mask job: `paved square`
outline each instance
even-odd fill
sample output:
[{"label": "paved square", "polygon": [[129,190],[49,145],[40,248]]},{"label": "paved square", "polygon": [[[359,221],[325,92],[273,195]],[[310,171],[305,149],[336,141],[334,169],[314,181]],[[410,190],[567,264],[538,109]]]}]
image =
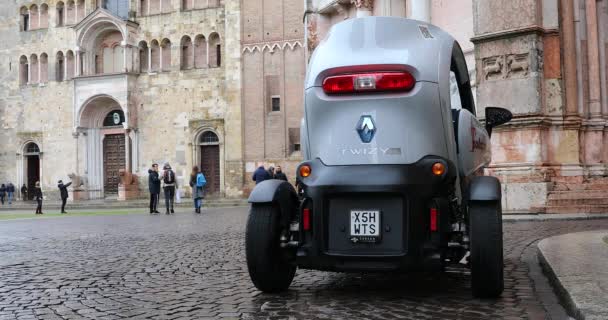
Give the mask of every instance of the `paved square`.
[{"label": "paved square", "polygon": [[505,223],[505,292],[499,300],[480,300],[472,298],[469,286],[469,273],[455,268],[443,274],[425,275],[346,274],[299,270],[290,291],[283,294],[263,295],[252,286],[247,273],[244,255],[244,231],[248,208],[209,209],[201,216],[182,211],[172,216],[127,215],[117,216],[96,216],[0,221],[0,319],[195,319],[214,318],[255,319],[446,319],[562,319],[565,315],[536,262],[536,242],[547,236],[577,231],[608,228],[608,220],[528,222]]}]

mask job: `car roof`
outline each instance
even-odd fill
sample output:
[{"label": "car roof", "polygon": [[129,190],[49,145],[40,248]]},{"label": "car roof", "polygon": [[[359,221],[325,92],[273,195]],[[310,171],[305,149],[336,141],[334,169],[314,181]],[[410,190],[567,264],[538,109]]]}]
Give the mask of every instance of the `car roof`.
[{"label": "car roof", "polygon": [[344,21],[333,26],[315,50],[310,60],[306,81],[306,88],[321,86],[324,73],[332,69],[351,66],[368,65],[406,65],[412,67],[411,71],[418,81],[439,82],[440,70],[445,69],[449,78],[449,64],[455,39],[447,33],[434,25],[415,20],[396,17],[364,17]]}]

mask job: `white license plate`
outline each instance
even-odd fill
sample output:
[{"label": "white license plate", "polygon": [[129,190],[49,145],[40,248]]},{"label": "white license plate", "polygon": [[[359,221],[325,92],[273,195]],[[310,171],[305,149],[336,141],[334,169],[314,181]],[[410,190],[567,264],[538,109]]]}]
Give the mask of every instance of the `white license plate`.
[{"label": "white license plate", "polygon": [[351,215],[350,220],[350,231],[351,237],[361,237],[362,239],[367,238],[376,238],[380,237],[380,230],[381,225],[380,222],[380,210],[351,210],[350,215]]}]

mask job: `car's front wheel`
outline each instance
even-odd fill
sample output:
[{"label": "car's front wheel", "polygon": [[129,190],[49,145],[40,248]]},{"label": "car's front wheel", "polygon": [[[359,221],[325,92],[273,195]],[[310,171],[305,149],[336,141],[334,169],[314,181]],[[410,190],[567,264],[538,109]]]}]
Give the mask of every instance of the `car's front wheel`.
[{"label": "car's front wheel", "polygon": [[500,201],[474,201],[469,204],[470,234],[470,249],[471,283],[473,295],[480,298],[494,298],[500,296],[504,290],[503,269],[503,247],[502,224],[502,211]]},{"label": "car's front wheel", "polygon": [[255,286],[261,291],[270,293],[286,290],[290,285],[295,275],[296,267],[292,265],[286,260],[279,243],[280,231],[279,218],[280,218],[278,209],[271,204],[253,204],[250,210],[246,232],[246,257],[249,274]]}]

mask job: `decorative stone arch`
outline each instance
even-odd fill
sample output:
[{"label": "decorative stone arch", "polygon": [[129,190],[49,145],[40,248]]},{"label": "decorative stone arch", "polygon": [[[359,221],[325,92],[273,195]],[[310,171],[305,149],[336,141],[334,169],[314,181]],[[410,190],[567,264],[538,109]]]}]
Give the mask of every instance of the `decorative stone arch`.
[{"label": "decorative stone arch", "polygon": [[207,55],[207,41],[204,35],[199,34],[194,37],[194,68],[208,68]]},{"label": "decorative stone arch", "polygon": [[27,85],[29,82],[29,65],[27,56],[23,55],[20,57],[19,64],[19,84],[23,86],[23,85]]},{"label": "decorative stone arch", "polygon": [[188,70],[194,68],[194,50],[192,38],[188,35],[184,35],[181,39],[180,44],[180,70]]},{"label": "decorative stone arch", "polygon": [[30,68],[29,81],[30,83],[35,84],[39,82],[39,78],[40,70],[38,58],[36,54],[31,54],[29,59],[30,65],[29,63]]},{"label": "decorative stone arch", "polygon": [[160,63],[161,59],[160,50],[160,44],[158,40],[154,39],[150,41],[150,72],[159,72],[160,70]]},{"label": "decorative stone arch", "polygon": [[105,117],[109,112],[114,110],[118,107],[122,110],[125,116],[125,123],[129,123],[129,115],[126,109],[117,98],[107,94],[99,94],[90,97],[79,106],[75,125],[76,128],[102,128]]},{"label": "decorative stone arch", "polygon": [[30,15],[29,8],[25,6],[21,6],[23,7],[20,7],[20,30],[22,31],[26,31],[30,30]]},{"label": "decorative stone arch", "polygon": [[48,56],[47,54],[43,52],[39,57],[39,83],[44,83],[48,82]]},{"label": "decorative stone arch", "polygon": [[63,1],[58,1],[55,7],[56,16],[56,20],[55,22],[57,27],[62,27],[66,24],[65,19],[66,7]]},{"label": "decorative stone arch", "polygon": [[40,18],[38,6],[39,5],[33,4],[29,6],[30,19],[30,28],[28,29],[37,29],[40,27],[39,24],[39,18]]},{"label": "decorative stone arch", "polygon": [[39,10],[40,14],[39,23],[39,28],[48,28],[48,19],[49,15],[48,14],[49,10],[49,6],[45,3],[42,3],[40,6]]},{"label": "decorative stone arch", "polygon": [[65,57],[62,51],[58,51],[56,54],[55,59],[55,80],[59,82],[64,81],[66,78],[66,72],[65,68],[66,64]]},{"label": "decorative stone arch", "polygon": [[172,58],[172,43],[170,39],[166,38],[165,38],[161,41],[160,46],[160,71],[170,71],[172,63],[171,64]]},{"label": "decorative stone arch", "polygon": [[[225,148],[224,147],[224,137],[215,126],[203,125],[193,132],[192,140],[192,145],[193,165],[199,166],[206,177],[208,184],[205,189],[208,193],[220,195],[224,193],[225,170],[224,157]],[[212,135],[216,137],[217,141],[201,140],[208,135]]]},{"label": "decorative stone arch", "polygon": [[143,40],[138,43],[139,57],[139,72],[141,73],[150,72],[150,49],[146,41],[144,40]]},{"label": "decorative stone arch", "polygon": [[222,59],[221,54],[221,38],[218,32],[214,32],[209,35],[208,40],[208,51],[207,49],[208,57],[208,64],[210,68],[220,67],[222,63],[221,62]]}]

